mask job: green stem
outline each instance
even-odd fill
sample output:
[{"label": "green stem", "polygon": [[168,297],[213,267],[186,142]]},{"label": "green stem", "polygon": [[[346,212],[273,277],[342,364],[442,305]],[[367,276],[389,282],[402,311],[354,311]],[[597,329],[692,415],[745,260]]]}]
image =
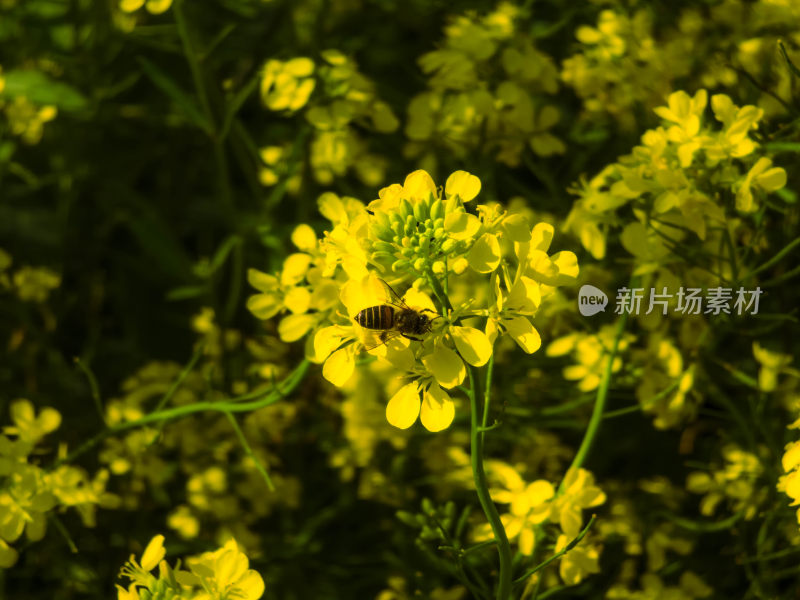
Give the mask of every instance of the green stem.
[{"label": "green stem", "polygon": [[[478,369],[474,366],[466,364],[469,378],[470,422],[470,458],[475,486],[480,505],[490,525],[497,544],[499,556],[499,577],[496,600],[511,600],[511,583],[512,561],[511,550],[508,538],[496,507],[491,499],[483,462],[483,443],[489,405],[489,394],[484,394],[484,413],[479,420]],[[426,276],[443,309],[452,311],[452,306],[438,279],[429,271]],[[492,379],[490,373],[487,377],[487,391]],[[460,319],[456,319],[456,324],[460,324]]]},{"label": "green stem", "polygon": [[[612,374],[613,364],[618,350],[619,344],[624,332],[629,312],[623,312],[618,320],[613,343],[606,363],[601,382],[598,388],[594,408],[587,428],[580,446],[567,472],[580,468],[586,459],[603,420],[606,401]],[[562,495],[566,478],[559,485],[557,495]],[[633,280],[628,287],[634,287]]]},{"label": "green stem", "polygon": [[275,492],[275,487],[265,467],[255,454],[247,441],[245,436],[234,416],[230,411],[225,411],[225,415],[231,424],[242,446],[246,453],[253,461],[257,469],[264,479],[268,488],[271,492]]},{"label": "green stem", "polygon": [[518,584],[524,582],[526,579],[547,566],[570,551],[585,537],[596,518],[596,514],[592,516],[587,524],[574,540],[570,542],[560,551],[548,559],[528,571],[520,577],[514,580],[514,584]]},{"label": "green stem", "polygon": [[100,395],[98,383],[96,378],[91,370],[79,357],[75,357],[74,361],[77,367],[83,372],[87,379],[90,387],[91,395],[94,404],[100,418],[103,423],[106,424],[105,417],[105,413]]},{"label": "green stem", "polygon": [[56,461],[51,468],[55,469],[62,464],[70,462],[88,451],[106,438],[125,431],[154,423],[176,419],[198,412],[213,411],[225,413],[250,412],[276,403],[294,390],[303,379],[310,365],[309,360],[303,360],[281,384],[263,393],[261,397],[256,400],[241,403],[237,398],[221,401],[195,403],[154,412],[132,421],[124,422],[103,431],[87,441],[65,457]]},{"label": "green stem", "polygon": [[800,244],[800,236],[789,243],[771,258],[761,265],[755,268],[741,279],[742,281],[746,281],[755,275],[771,267],[779,262],[793,249]]},{"label": "green stem", "polygon": [[489,490],[483,463],[483,433],[479,431],[479,402],[477,390],[478,384],[478,375],[476,367],[469,365],[468,370],[470,385],[470,398],[471,418],[470,422],[471,462],[473,477],[479,501],[497,542],[500,564],[498,587],[496,596],[497,600],[509,600],[511,591],[511,579],[512,559],[509,541],[498,512],[491,498]]}]

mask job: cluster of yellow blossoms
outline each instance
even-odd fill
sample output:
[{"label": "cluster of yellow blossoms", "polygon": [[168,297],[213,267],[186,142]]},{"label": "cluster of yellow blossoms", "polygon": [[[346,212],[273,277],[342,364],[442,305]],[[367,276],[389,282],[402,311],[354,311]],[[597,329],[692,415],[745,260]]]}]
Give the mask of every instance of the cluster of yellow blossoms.
[{"label": "cluster of yellow blossoms", "polygon": [[44,130],[44,124],[56,118],[58,112],[57,107],[52,105],[37,105],[23,94],[16,93],[11,89],[7,89],[6,80],[3,75],[2,67],[0,67],[0,107],[4,112],[12,134],[19,137],[25,143],[31,145],[37,144],[41,140]]},{"label": "cluster of yellow blossoms", "polygon": [[567,147],[550,131],[560,119],[560,112],[550,98],[559,88],[557,68],[551,58],[537,49],[524,29],[526,22],[524,11],[509,2],[501,2],[495,10],[482,17],[472,10],[453,18],[445,29],[445,38],[439,49],[424,54],[417,61],[428,78],[428,89],[414,97],[409,104],[405,133],[409,140],[405,153],[432,170],[436,168],[436,149],[461,157],[477,150],[494,156],[496,160],[510,166],[517,166],[526,147],[541,157],[563,153]]},{"label": "cluster of yellow blossoms", "polygon": [[[133,554],[121,571],[121,576],[131,580],[127,588],[117,585],[118,600],[148,600],[153,598],[197,600],[220,600],[224,598],[235,598],[243,600],[259,600],[265,591],[264,580],[258,572],[249,568],[249,559],[233,538],[218,549],[185,559],[188,569],[182,569],[179,562],[174,568],[165,561],[164,535],[157,535],[149,542],[138,562]],[[158,567],[158,576],[151,572]]]},{"label": "cluster of yellow blossoms", "polygon": [[[616,213],[621,207],[632,204],[638,221],[628,224],[622,232],[622,243],[637,259],[639,274],[659,270],[667,251],[682,240],[681,230],[692,232],[702,241],[708,240],[710,231],[724,227],[726,212],[753,213],[760,206],[760,198],[785,186],[786,174],[784,169],[772,166],[771,158],[756,156],[759,144],[750,137],[763,115],[763,110],[754,106],[737,107],[727,95],[713,95],[710,103],[719,128],[704,119],[709,98],[705,90],[700,90],[692,97],[682,91],[670,94],[667,105],[654,109],[663,120],[663,125],[644,133],[638,146],[576,190],[579,197],[567,219],[566,227],[578,237],[586,249],[598,260],[605,256],[607,231],[618,223]],[[729,195],[718,200],[721,190],[727,190]]]},{"label": "cluster of yellow blossoms", "polygon": [[[378,199],[366,206],[357,200],[326,193],[319,200],[320,211],[334,226],[319,240],[308,226],[300,225],[291,237],[300,252],[288,256],[277,276],[250,270],[250,283],[262,293],[250,297],[247,307],[263,320],[288,311],[277,327],[283,341],[295,341],[307,336],[306,356],[314,362],[323,363],[323,377],[341,387],[354,373],[356,356],[366,333],[353,319],[361,309],[390,302],[378,275],[394,286],[410,284],[402,300],[414,309],[435,311],[440,317],[420,344],[400,336],[369,350],[372,355],[392,365],[396,373],[411,380],[395,390],[386,410],[389,422],[404,429],[419,419],[428,430],[439,431],[449,426],[455,416],[455,404],[448,392],[465,381],[467,365],[482,366],[489,360],[496,339],[507,334],[527,353],[535,352],[542,342],[532,320],[541,303],[557,286],[573,282],[579,273],[576,257],[569,250],[547,255],[554,232],[552,225],[541,223],[531,227],[524,216],[506,212],[497,205],[481,205],[471,212],[466,207],[481,191],[478,178],[461,170],[451,174],[442,191],[425,171],[415,171],[403,183],[381,189]],[[437,307],[422,289],[427,287],[437,294],[440,285],[446,293]],[[484,319],[484,330],[462,324]]]},{"label": "cluster of yellow blossoms", "polygon": [[[388,105],[377,97],[374,84],[359,71],[354,61],[337,50],[326,50],[321,53],[321,61],[318,65],[308,57],[298,57],[285,61],[270,59],[264,66],[261,82],[261,98],[267,108],[289,115],[306,107],[305,119],[313,129],[309,160],[313,176],[319,183],[328,184],[352,169],[366,185],[377,185],[383,178],[387,162],[379,155],[369,152],[367,144],[357,132],[360,128],[383,134],[394,132],[398,127],[399,122]],[[281,159],[291,150],[286,146],[275,144],[264,148],[261,153],[264,164],[261,171],[261,182],[271,186],[285,177],[289,191],[296,191],[300,180],[296,173],[282,173]]]},{"label": "cluster of yellow blossoms", "polygon": [[[103,468],[92,478],[81,468],[64,464],[49,470],[38,466],[36,457],[37,447],[46,435],[58,429],[61,423],[61,414],[53,408],[44,408],[37,414],[30,400],[21,399],[13,402],[10,408],[12,425],[5,427],[0,435],[0,568],[8,568],[16,562],[19,552],[9,544],[17,542],[24,532],[29,542],[40,541],[46,533],[48,516],[55,511],[72,507],[78,511],[85,526],[92,527],[95,523],[96,507],[113,508],[119,504],[119,498],[104,490],[110,474]],[[63,458],[67,449],[59,447],[59,457]]]},{"label": "cluster of yellow blossoms", "polygon": [[776,42],[780,40],[792,47],[800,46],[800,34],[790,25],[800,19],[800,9],[796,3],[782,0],[726,0],[711,6],[689,6],[681,10],[671,25],[662,23],[662,16],[646,5],[630,9],[617,6],[599,11],[595,25],[582,25],[575,30],[575,37],[580,44],[578,51],[563,61],[561,77],[583,100],[587,119],[609,114],[627,129],[636,126],[636,108],[650,109],[674,89],[674,82],[690,78],[696,86],[735,88],[738,84],[743,93],[751,91],[751,81],[767,82],[771,93],[764,90],[758,103],[771,114],[782,110],[780,102],[791,98],[791,74],[776,58]]},{"label": "cluster of yellow blossoms", "polygon": [[[549,480],[541,479],[529,483],[523,480],[515,468],[499,460],[490,460],[487,465],[490,477],[497,485],[489,490],[495,502],[508,505],[508,512],[500,515],[509,540],[516,543],[520,553],[526,556],[532,556],[545,525],[551,523],[558,526],[554,552],[559,552],[578,536],[584,526],[583,510],[603,505],[607,495],[596,485],[593,474],[582,468],[568,470],[558,491]],[[599,572],[600,546],[585,538],[561,558],[559,565],[559,574],[566,585],[576,585],[590,574]],[[492,539],[491,530],[487,524],[476,529],[475,536],[477,540]]]}]

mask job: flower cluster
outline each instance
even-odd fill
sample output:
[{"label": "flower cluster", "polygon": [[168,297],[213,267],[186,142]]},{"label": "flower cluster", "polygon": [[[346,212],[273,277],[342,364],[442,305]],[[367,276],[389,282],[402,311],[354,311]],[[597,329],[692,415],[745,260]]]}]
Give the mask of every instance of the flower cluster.
[{"label": "flower cluster", "polygon": [[[489,489],[494,502],[509,505],[508,511],[500,516],[509,540],[516,543],[521,554],[528,556],[533,555],[540,530],[550,522],[560,528],[556,534],[555,551],[559,551],[578,536],[584,524],[583,510],[601,505],[606,501],[606,494],[594,483],[594,476],[585,469],[572,469],[567,472],[559,493],[550,481],[542,479],[527,483],[512,466],[498,460],[488,462],[489,475],[496,483],[496,487]],[[562,580],[568,585],[575,585],[590,574],[599,572],[600,547],[583,540],[561,559],[559,569]],[[492,539],[490,527],[486,524],[476,529],[474,536],[477,540]]]},{"label": "flower cluster", "polygon": [[781,39],[793,46],[800,45],[800,35],[789,24],[800,18],[800,9],[792,2],[727,0],[712,7],[699,8],[690,6],[683,9],[669,25],[654,26],[656,11],[644,5],[632,12],[620,7],[609,7],[598,13],[595,25],[581,25],[574,31],[579,50],[563,61],[561,77],[582,99],[586,117],[596,118],[603,115],[610,115],[626,128],[632,129],[636,125],[636,108],[650,109],[674,89],[674,82],[689,78],[692,85],[751,91],[749,83],[755,80],[769,81],[757,103],[770,114],[782,111],[781,101],[791,99],[791,75],[775,58],[776,42]]},{"label": "flower cluster", "polygon": [[726,500],[731,504],[731,509],[735,512],[742,512],[744,519],[752,519],[756,514],[759,506],[765,498],[765,491],[758,486],[758,480],[763,471],[763,467],[758,456],[742,449],[733,443],[722,447],[722,456],[725,461],[725,466],[708,472],[696,471],[687,476],[686,488],[691,492],[705,495],[700,503],[700,513],[707,516],[712,515],[721,501]]},{"label": "flower cluster", "polygon": [[42,267],[22,266],[12,271],[13,258],[0,247],[0,291],[7,289],[13,291],[19,299],[25,302],[31,302],[42,304],[46,302],[52,290],[57,289],[61,283],[60,275],[48,267]]},{"label": "flower cluster", "polygon": [[0,524],[0,567],[8,568],[18,560],[18,551],[8,544],[16,542],[24,532],[29,542],[40,541],[46,535],[48,514],[57,508],[65,509],[71,507],[77,510],[85,526],[93,527],[95,523],[95,511],[97,507],[113,508],[118,505],[119,499],[105,490],[109,474],[105,469],[99,470],[93,479],[83,469],[65,464],[48,471],[35,464],[35,453],[41,450],[38,446],[46,435],[58,429],[61,423],[61,414],[53,408],[44,408],[37,414],[33,405],[29,400],[21,399],[13,402],[10,407],[12,424],[5,427],[0,435]]},{"label": "flower cluster", "polygon": [[[470,212],[466,206],[480,194],[480,179],[461,170],[450,175],[442,191],[424,170],[410,174],[402,185],[396,183],[381,190],[378,198],[366,206],[354,199],[325,194],[320,199],[320,210],[334,225],[320,241],[306,225],[298,227],[291,238],[301,252],[290,255],[278,276],[250,270],[250,282],[262,292],[250,298],[248,306],[259,318],[267,318],[288,311],[277,327],[283,341],[295,341],[312,332],[306,354],[316,362],[324,362],[323,376],[336,385],[343,386],[354,373],[356,353],[362,346],[412,380],[396,390],[387,407],[387,420],[399,428],[409,428],[419,417],[425,428],[436,432],[449,426],[455,415],[455,403],[448,392],[465,381],[468,366],[482,366],[489,360],[495,340],[507,334],[528,354],[537,350],[542,342],[532,320],[542,301],[558,286],[574,282],[578,273],[577,257],[569,250],[547,255],[555,229],[545,223],[532,227],[522,215],[509,213],[496,205],[482,205]],[[410,344],[412,336],[397,336],[386,344],[364,342],[369,333],[354,320],[362,309],[394,302],[387,294],[387,286],[378,275],[396,284],[412,284],[401,300],[406,305],[438,316],[432,331],[418,344]],[[463,323],[485,318],[484,330]],[[423,289],[428,287],[440,303],[438,308]]]},{"label": "flower cluster", "polygon": [[428,89],[414,97],[409,104],[406,134],[409,140],[405,153],[434,168],[435,150],[441,148],[460,157],[478,149],[511,166],[517,166],[526,147],[541,157],[563,153],[567,147],[550,131],[560,119],[560,111],[548,98],[558,90],[558,71],[550,56],[538,50],[523,29],[527,21],[516,6],[503,1],[494,11],[482,16],[470,11],[455,17],[445,29],[445,38],[439,49],[424,54],[418,62],[428,79]]},{"label": "flower cluster", "polygon": [[[388,104],[378,98],[374,84],[359,71],[354,61],[337,50],[324,50],[318,65],[308,57],[298,57],[285,61],[270,59],[264,67],[261,82],[261,97],[268,109],[289,114],[305,108],[305,118],[314,131],[309,150],[309,165],[316,181],[329,185],[335,178],[344,176],[351,168],[367,185],[375,185],[383,179],[386,163],[380,156],[370,153],[366,143],[357,132],[360,128],[384,134],[394,132],[400,124]],[[261,181],[266,185],[274,185],[283,177],[291,191],[297,191],[295,171],[280,173],[277,162],[288,151],[284,146],[272,145],[261,150],[265,165],[261,172]]]},{"label": "flower cluster", "polygon": [[6,90],[6,81],[3,75],[2,67],[0,67],[0,107],[4,112],[12,134],[19,137],[25,144],[34,145],[41,140],[44,129],[44,124],[55,119],[58,113],[57,107],[53,105],[37,105],[24,95],[15,94],[9,95],[10,90]]},{"label": "flower cluster", "polygon": [[704,89],[692,96],[682,91],[670,94],[667,105],[654,110],[663,120],[663,125],[643,133],[641,145],[576,190],[579,197],[567,219],[566,227],[579,237],[585,248],[598,260],[606,255],[606,232],[617,223],[616,211],[631,203],[638,221],[628,224],[622,232],[621,242],[637,259],[640,274],[657,270],[667,252],[682,240],[682,231],[693,232],[700,241],[717,242],[718,232],[726,221],[726,215],[754,213],[766,194],[782,189],[786,182],[786,170],[773,166],[770,158],[756,156],[759,144],[750,137],[764,113],[755,106],[738,107],[724,94],[713,95],[711,104],[718,127],[703,120],[709,97]]},{"label": "flower cluster", "polygon": [[[257,600],[262,597],[265,587],[263,579],[257,571],[249,568],[249,559],[232,538],[217,550],[186,559],[187,569],[182,569],[180,565],[170,566],[165,559],[164,535],[155,535],[148,544],[139,561],[133,554],[121,570],[120,576],[131,581],[126,588],[117,584],[118,600],[146,600],[153,598],[212,600],[227,598],[238,598],[244,600]],[[158,576],[151,572],[158,567]]]}]

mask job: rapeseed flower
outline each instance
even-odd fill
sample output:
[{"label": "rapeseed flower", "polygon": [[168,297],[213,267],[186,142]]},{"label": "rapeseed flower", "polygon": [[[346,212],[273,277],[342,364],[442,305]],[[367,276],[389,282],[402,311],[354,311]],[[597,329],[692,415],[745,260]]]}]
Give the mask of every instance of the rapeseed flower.
[{"label": "rapeseed flower", "polygon": [[[364,348],[408,381],[394,390],[387,406],[387,420],[397,427],[408,428],[419,418],[425,428],[436,432],[448,427],[454,418],[456,403],[450,392],[465,380],[468,365],[482,367],[492,355],[495,340],[508,333],[526,352],[535,352],[541,342],[532,320],[542,301],[558,286],[574,282],[578,273],[577,257],[568,250],[548,255],[554,232],[552,225],[530,225],[524,216],[503,210],[499,205],[481,205],[472,211],[466,208],[480,194],[481,182],[476,176],[464,171],[453,172],[440,189],[426,171],[411,172],[404,182],[380,189],[377,198],[365,206],[358,200],[326,193],[319,198],[319,210],[333,225],[320,239],[307,225],[298,226],[291,238],[300,251],[288,256],[280,273],[273,275],[250,270],[249,281],[261,292],[248,299],[248,308],[262,319],[288,312],[277,325],[280,338],[288,343],[307,336],[306,356],[323,365],[322,376],[341,388],[354,374],[357,354]],[[355,319],[362,309],[399,302],[428,317],[429,329],[420,336],[396,331],[382,344],[376,334],[360,326]],[[441,297],[441,290],[454,289],[470,290],[481,277],[491,282],[492,301],[472,295]],[[409,286],[401,298],[393,299],[388,286]]]}]

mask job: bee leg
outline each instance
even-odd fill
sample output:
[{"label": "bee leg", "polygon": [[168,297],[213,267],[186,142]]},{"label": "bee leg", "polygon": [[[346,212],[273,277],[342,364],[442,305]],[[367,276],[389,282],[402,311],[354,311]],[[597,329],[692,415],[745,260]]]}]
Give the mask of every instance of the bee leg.
[{"label": "bee leg", "polygon": [[385,344],[387,342],[388,336],[388,332],[384,330],[379,335],[380,342]]},{"label": "bee leg", "polygon": [[404,334],[402,334],[405,338],[410,340],[417,341],[423,341],[422,339]]}]

